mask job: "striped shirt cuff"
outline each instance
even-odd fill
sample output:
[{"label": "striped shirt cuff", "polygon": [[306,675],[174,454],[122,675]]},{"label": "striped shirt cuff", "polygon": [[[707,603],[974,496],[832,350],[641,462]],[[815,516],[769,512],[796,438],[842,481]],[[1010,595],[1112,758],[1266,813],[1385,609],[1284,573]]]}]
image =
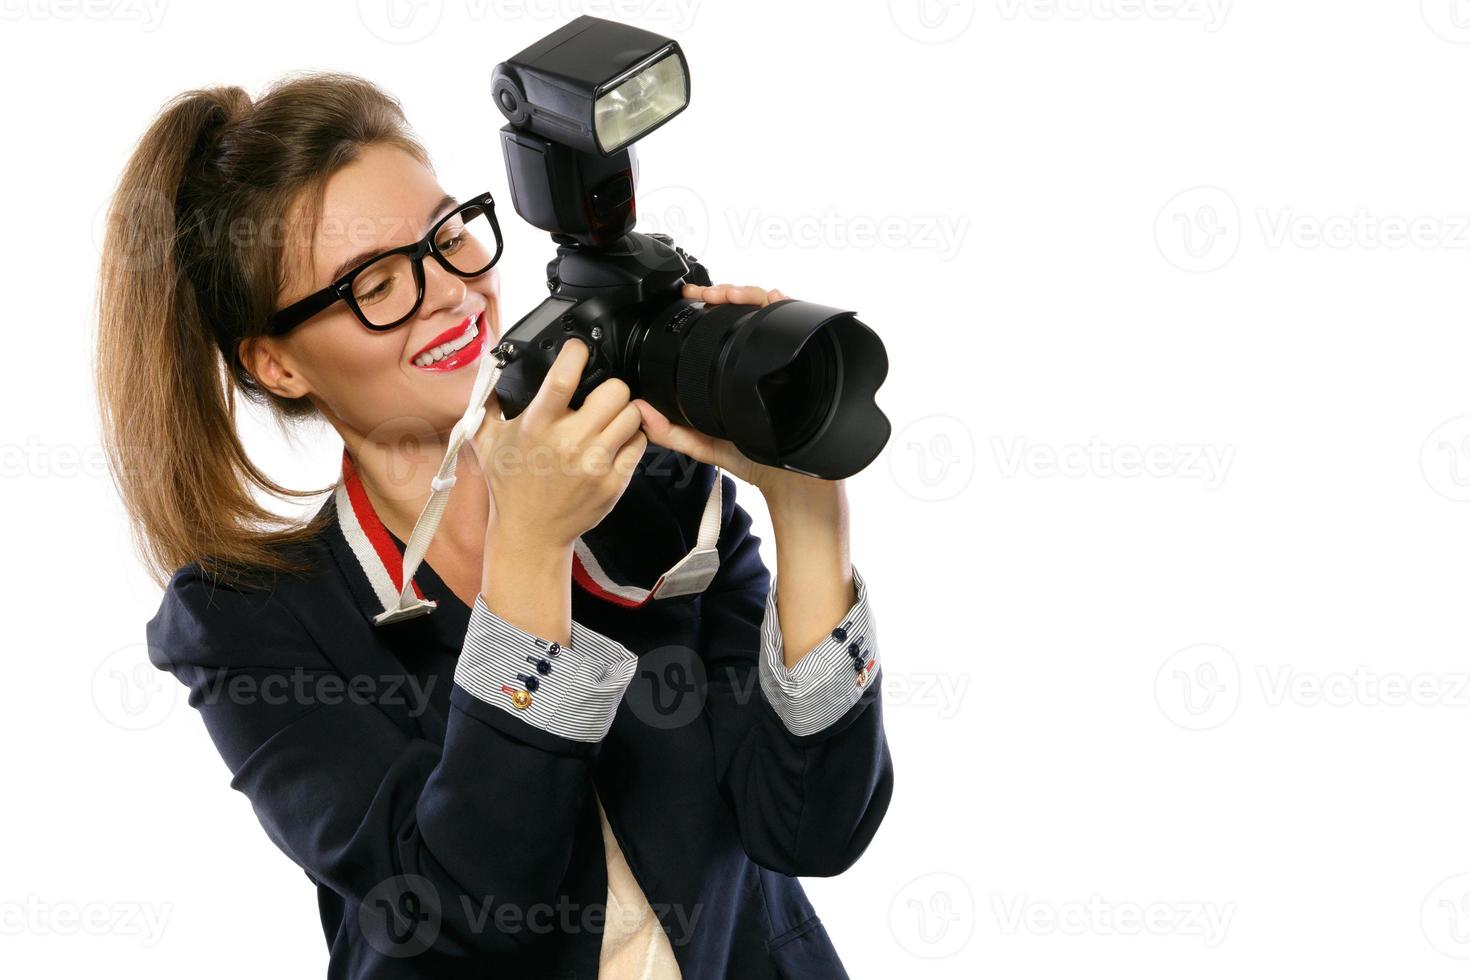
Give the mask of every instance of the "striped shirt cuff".
[{"label": "striped shirt cuff", "polygon": [[851,567],[857,600],[826,638],[802,656],[793,668],[786,668],[778,615],[775,577],[770,584],[761,632],[762,648],[758,669],[762,694],[791,733],[800,736],[817,733],[842,717],[876,681],[880,667],[873,624],[863,580],[855,565]]},{"label": "striped shirt cuff", "polygon": [[570,645],[563,646],[520,629],[490,610],[478,594],[467,627],[465,642],[455,671],[455,683],[481,701],[500,707],[536,728],[579,742],[598,742],[608,733],[619,704],[635,672],[639,657],[624,645],[572,619]]}]

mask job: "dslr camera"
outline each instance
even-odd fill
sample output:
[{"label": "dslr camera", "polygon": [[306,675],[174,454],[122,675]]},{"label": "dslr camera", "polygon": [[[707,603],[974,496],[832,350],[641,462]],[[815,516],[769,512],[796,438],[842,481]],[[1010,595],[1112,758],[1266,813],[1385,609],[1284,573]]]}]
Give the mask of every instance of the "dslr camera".
[{"label": "dslr camera", "polygon": [[890,437],[891,425],[873,399],[888,370],[886,350],[876,334],[849,310],[789,299],[761,307],[693,302],[682,297],[683,284],[711,285],[706,269],[665,235],[636,233],[636,142],[683,111],[690,100],[690,73],[678,42],[638,28],[583,15],[493,68],[492,101],[509,122],[500,131],[513,205],[524,221],[551,234],[557,253],[547,266],[548,297],[506,332],[493,352],[502,370],[495,389],[504,416],[512,419],[528,406],[564,343],[578,336],[591,353],[571,406],[579,407],[592,388],[615,376],[673,421],[733,442],[749,459],[831,481],[859,472],[875,459]]}]

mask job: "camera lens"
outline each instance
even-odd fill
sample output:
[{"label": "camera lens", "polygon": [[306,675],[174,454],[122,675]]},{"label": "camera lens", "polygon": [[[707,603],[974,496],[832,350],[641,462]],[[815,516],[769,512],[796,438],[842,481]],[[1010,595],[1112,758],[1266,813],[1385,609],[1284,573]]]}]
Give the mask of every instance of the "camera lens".
[{"label": "camera lens", "polygon": [[744,454],[755,461],[829,479],[842,479],[867,467],[886,443],[891,426],[873,399],[887,372],[887,355],[877,335],[848,312],[792,299],[763,307],[733,304],[706,305],[678,300],[637,321],[646,325],[628,351],[639,394],[674,421],[718,438],[731,439]]},{"label": "camera lens", "polygon": [[784,454],[795,451],[815,436],[825,422],[838,396],[839,379],[837,358],[830,333],[817,333],[789,366],[777,370],[759,382],[759,390],[778,442],[778,451]]}]

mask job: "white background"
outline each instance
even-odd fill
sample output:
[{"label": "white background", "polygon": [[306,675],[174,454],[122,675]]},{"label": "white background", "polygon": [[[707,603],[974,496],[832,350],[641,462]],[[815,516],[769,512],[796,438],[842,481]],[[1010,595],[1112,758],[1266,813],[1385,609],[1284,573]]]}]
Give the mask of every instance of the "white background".
[{"label": "white background", "polygon": [[[1463,977],[1470,951],[1470,789],[1467,784],[1470,411],[1465,287],[1470,278],[1469,4],[1458,0],[885,0],[840,4],[711,0],[415,0],[395,30],[385,0],[338,3],[0,0],[0,62],[6,150],[0,158],[6,349],[0,384],[5,514],[4,799],[0,841],[0,967],[7,976],[188,977],[321,975],[326,957],[310,883],[266,838],[175,682],[144,665],[143,628],[161,596],[132,552],[123,515],[101,463],[90,378],[94,274],[104,201],[134,142],[170,95],[206,83],[260,86],[292,68],[344,68],[399,95],[452,193],[506,192],[487,80],[492,65],[581,11],[613,16],[678,38],[694,71],[692,108],[640,146],[643,228],[673,231],[726,280],[856,309],[886,340],[892,371],[879,399],[895,427],[886,455],[851,481],[854,560],[868,579],[879,629],[897,794],[874,844],[851,872],[807,887],[854,978],[1370,976]],[[335,478],[339,447],[328,430],[293,450],[253,417],[244,422],[255,457],[284,483],[323,487]],[[512,317],[538,300],[549,243],[506,210],[505,307]],[[757,493],[739,498],[769,530]]]}]

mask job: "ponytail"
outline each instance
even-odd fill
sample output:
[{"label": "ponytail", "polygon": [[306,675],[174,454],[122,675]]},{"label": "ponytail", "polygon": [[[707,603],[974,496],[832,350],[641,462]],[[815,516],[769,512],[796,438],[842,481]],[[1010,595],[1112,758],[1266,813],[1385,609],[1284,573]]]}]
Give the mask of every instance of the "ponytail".
[{"label": "ponytail", "polygon": [[282,81],[255,103],[240,87],[219,87],[185,92],[166,105],[135,148],[111,200],[100,272],[95,372],[104,452],[149,572],[161,585],[180,566],[197,561],[211,574],[231,581],[257,571],[301,573],[310,566],[294,549],[321,532],[320,522],[285,518],[260,502],[259,494],[287,501],[315,497],[331,489],[295,490],[279,485],[249,459],[236,428],[236,395],[266,405],[287,435],[291,424],[317,417],[309,398],[285,399],[257,385],[238,358],[240,341],[263,333],[283,279],[286,250],[283,235],[261,233],[280,226],[293,204],[318,202],[327,178],[372,143],[387,142],[403,147],[427,165],[427,156],[409,132],[398,102],[362,78],[318,72]]}]

